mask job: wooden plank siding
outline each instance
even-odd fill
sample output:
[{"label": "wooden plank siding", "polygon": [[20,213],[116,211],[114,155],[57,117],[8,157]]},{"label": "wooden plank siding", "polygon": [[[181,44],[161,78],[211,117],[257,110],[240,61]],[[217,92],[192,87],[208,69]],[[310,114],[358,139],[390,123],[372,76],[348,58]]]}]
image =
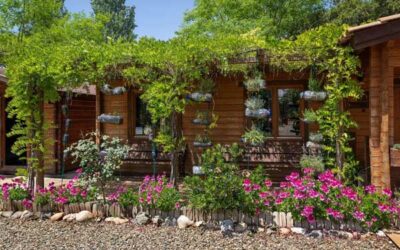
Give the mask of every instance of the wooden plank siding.
[{"label": "wooden plank siding", "polygon": [[1,170],[4,166],[5,162],[5,157],[6,147],[5,149],[6,131],[5,124],[6,120],[5,105],[6,105],[5,98],[4,96],[6,87],[6,83],[0,81],[0,168]]}]

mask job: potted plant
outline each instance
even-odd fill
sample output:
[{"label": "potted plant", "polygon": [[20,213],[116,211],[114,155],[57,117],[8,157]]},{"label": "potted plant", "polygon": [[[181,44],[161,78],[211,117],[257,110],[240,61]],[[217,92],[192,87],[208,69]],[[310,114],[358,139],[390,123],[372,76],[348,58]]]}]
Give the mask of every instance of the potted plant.
[{"label": "potted plant", "polygon": [[266,84],[264,79],[262,79],[259,75],[258,77],[251,79],[247,79],[244,83],[244,85],[247,91],[250,92],[256,92],[260,91],[265,88]]},{"label": "potted plant", "polygon": [[122,122],[122,117],[118,115],[102,114],[98,117],[99,122],[102,123],[119,124],[123,123]]},{"label": "potted plant", "polygon": [[245,113],[246,117],[255,118],[264,118],[270,115],[270,111],[269,110],[264,108],[265,104],[265,101],[262,99],[258,97],[251,97],[247,99],[245,103],[246,108]]},{"label": "potted plant", "polygon": [[256,128],[249,129],[251,130],[246,131],[242,138],[242,140],[243,142],[251,145],[252,146],[262,146],[266,139],[266,133]]},{"label": "potted plant", "polygon": [[210,116],[208,111],[197,111],[196,114],[195,119],[192,120],[193,124],[202,125],[210,125],[211,123]]},{"label": "potted plant", "polygon": [[194,140],[193,145],[196,147],[208,147],[212,146],[212,143],[208,135],[197,135]]},{"label": "potted plant", "polygon": [[192,92],[194,93],[189,94],[189,99],[199,102],[210,102],[212,99],[212,93],[214,89],[215,85],[215,83],[210,79],[203,79],[200,84],[197,90],[198,91]]},{"label": "potted plant", "polygon": [[321,86],[320,82],[316,79],[314,70],[312,68],[310,78],[308,82],[308,90],[301,93],[300,92],[300,97],[307,101],[322,101],[326,99],[327,98],[327,94],[325,91],[321,90]]},{"label": "potted plant", "polygon": [[391,147],[390,152],[390,162],[392,167],[400,167],[400,144],[395,144]]}]

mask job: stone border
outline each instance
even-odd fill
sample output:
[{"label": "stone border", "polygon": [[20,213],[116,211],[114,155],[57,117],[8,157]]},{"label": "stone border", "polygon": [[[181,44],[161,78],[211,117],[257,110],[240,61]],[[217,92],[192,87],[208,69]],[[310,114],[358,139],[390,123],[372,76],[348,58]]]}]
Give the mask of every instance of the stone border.
[{"label": "stone border", "polygon": [[[360,232],[363,231],[361,226],[352,222],[334,223],[328,220],[318,220],[311,224],[306,221],[295,221],[290,213],[278,212],[263,212],[258,215],[251,216],[238,210],[223,210],[209,213],[203,210],[193,209],[184,207],[167,212],[142,206],[133,206],[125,209],[118,204],[104,204],[100,202],[86,202],[84,203],[69,204],[59,205],[55,204],[39,207],[34,205],[30,210],[35,213],[38,212],[46,213],[53,212],[62,212],[66,215],[76,213],[83,211],[90,211],[94,217],[106,218],[109,217],[134,218],[140,213],[145,213],[152,217],[158,216],[162,218],[177,218],[181,215],[184,215],[194,222],[201,221],[207,223],[218,223],[224,220],[231,220],[235,223],[243,223],[260,227],[276,227],[283,228],[300,227],[309,230],[321,229],[328,230],[343,230]],[[0,211],[22,211],[26,210],[20,201],[9,201],[0,203]],[[398,222],[392,224],[398,226]]]}]

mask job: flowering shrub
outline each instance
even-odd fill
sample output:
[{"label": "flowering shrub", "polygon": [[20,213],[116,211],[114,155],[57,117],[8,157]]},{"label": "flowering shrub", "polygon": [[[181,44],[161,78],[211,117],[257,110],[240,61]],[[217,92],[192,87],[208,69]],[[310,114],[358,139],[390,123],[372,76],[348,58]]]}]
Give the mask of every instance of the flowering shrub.
[{"label": "flowering shrub", "polygon": [[154,208],[157,208],[163,211],[170,211],[176,208],[180,207],[180,193],[175,188],[173,183],[169,183],[164,175],[159,175],[155,177],[146,176],[143,181],[139,188],[139,202],[140,204]]},{"label": "flowering shrub", "polygon": [[28,189],[28,186],[24,183],[23,182],[21,178],[16,178],[11,181],[11,183],[3,183],[1,187],[1,189],[0,196],[3,201],[9,200],[14,201],[22,201],[23,206],[26,208],[30,208],[32,205],[32,203],[30,199],[31,195]]},{"label": "flowering shrub", "polygon": [[[274,200],[277,211],[290,212],[296,220],[305,219],[312,223],[317,219],[328,219],[335,222],[348,221],[353,221],[358,223],[364,227],[374,231],[381,228],[385,228],[390,225],[391,219],[399,215],[399,208],[394,199],[390,190],[385,190],[381,193],[376,192],[375,187],[368,185],[365,189],[361,187],[357,188],[344,186],[340,180],[336,178],[331,171],[326,171],[320,174],[316,180],[313,176],[313,169],[303,169],[303,176],[295,172],[286,177],[286,181],[280,182],[280,190],[274,194],[267,191],[272,197],[265,196],[265,189],[267,185],[263,187],[256,187],[247,180],[244,183],[244,191],[251,194],[255,192],[252,197],[256,197],[254,201],[257,205],[262,203],[261,197],[267,197],[267,208],[270,208],[270,201]],[[261,199],[257,199],[257,193]],[[256,208],[263,209],[261,206]]]},{"label": "flowering shrub", "polygon": [[112,193],[107,196],[107,200],[112,203],[118,203],[121,207],[126,208],[130,207],[131,206],[135,206],[139,205],[139,196],[137,191],[135,191],[131,188],[127,189],[123,187],[119,187],[116,191]]},{"label": "flowering shrub", "polygon": [[102,136],[100,147],[96,144],[96,133],[89,133],[85,139],[80,140],[76,143],[73,144],[65,151],[71,154],[74,160],[74,163],[79,163],[80,168],[79,171],[81,181],[83,181],[87,184],[99,188],[103,196],[104,202],[106,199],[106,187],[107,183],[115,178],[114,172],[122,166],[123,160],[126,157],[130,148],[122,143],[122,141],[118,138],[112,138],[108,136]]}]

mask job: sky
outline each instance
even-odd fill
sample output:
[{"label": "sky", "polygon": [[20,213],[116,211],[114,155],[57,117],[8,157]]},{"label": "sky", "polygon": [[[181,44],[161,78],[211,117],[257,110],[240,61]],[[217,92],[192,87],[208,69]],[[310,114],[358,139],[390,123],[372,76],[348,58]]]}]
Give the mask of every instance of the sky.
[{"label": "sky", "polygon": [[[184,12],[194,7],[194,0],[127,0],[127,5],[135,5],[136,9],[136,25],[139,26],[135,29],[135,33],[139,35],[139,37],[144,36],[151,36],[163,40],[167,40],[174,36],[175,31],[177,31],[182,23]],[[92,11],[90,4],[90,0],[66,0],[65,3],[68,10],[72,12],[80,12],[91,13]]]}]

